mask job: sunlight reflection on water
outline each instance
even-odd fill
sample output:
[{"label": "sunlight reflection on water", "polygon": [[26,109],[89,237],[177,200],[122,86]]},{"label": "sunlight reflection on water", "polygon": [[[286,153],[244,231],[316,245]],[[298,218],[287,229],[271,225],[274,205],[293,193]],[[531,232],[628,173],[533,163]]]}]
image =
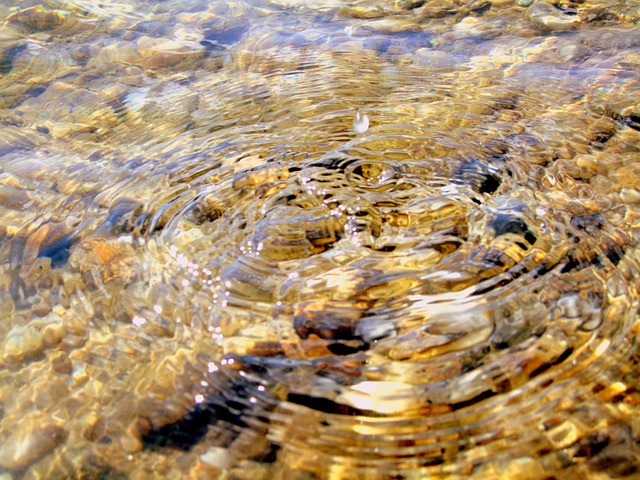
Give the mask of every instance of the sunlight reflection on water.
[{"label": "sunlight reflection on water", "polygon": [[637,2],[562,2],[501,0],[462,2],[292,0],[123,2],[47,1],[5,1],[0,7],[0,300],[6,319],[0,326],[0,467],[5,478],[403,478],[632,478],[638,470],[638,221],[640,173],[639,45]]}]

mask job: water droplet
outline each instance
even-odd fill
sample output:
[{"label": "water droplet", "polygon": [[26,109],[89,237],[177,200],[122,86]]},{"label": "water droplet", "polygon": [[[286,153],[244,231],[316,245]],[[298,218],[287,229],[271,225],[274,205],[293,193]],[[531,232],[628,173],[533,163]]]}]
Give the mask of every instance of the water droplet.
[{"label": "water droplet", "polygon": [[367,131],[369,127],[369,120],[368,116],[358,109],[355,113],[353,127],[356,133],[363,133]]}]

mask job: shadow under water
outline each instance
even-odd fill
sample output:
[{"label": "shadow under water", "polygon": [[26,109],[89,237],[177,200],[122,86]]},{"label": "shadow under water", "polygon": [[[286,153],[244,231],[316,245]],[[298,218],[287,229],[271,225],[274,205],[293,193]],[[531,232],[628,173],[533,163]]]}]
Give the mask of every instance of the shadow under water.
[{"label": "shadow under water", "polygon": [[640,19],[637,0],[338,1],[334,0],[163,1],[7,0],[0,5],[0,339],[0,480],[73,478],[370,479],[475,478],[479,479],[636,478],[640,473],[640,368],[638,294],[640,279]]}]

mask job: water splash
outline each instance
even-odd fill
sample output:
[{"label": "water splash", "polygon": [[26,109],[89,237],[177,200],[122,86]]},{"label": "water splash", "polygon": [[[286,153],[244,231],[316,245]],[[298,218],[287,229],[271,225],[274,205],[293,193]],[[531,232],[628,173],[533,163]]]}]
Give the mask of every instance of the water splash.
[{"label": "water splash", "polygon": [[353,125],[354,131],[359,134],[364,133],[368,130],[369,126],[369,119],[367,115],[359,110],[357,110],[354,116],[354,120]]}]

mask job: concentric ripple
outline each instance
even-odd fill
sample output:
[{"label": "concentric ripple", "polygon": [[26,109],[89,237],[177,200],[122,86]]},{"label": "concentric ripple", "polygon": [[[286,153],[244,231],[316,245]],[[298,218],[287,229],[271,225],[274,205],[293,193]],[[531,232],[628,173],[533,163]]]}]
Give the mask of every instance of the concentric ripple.
[{"label": "concentric ripple", "polygon": [[638,332],[640,155],[637,11],[623,2],[615,6],[584,2],[401,2],[265,1],[88,3],[76,1],[0,5],[0,86],[3,90],[0,134],[0,299],[7,320],[0,327],[0,470],[3,479],[74,478],[400,479],[445,478],[517,479],[634,478],[640,470]]},{"label": "concentric ripple", "polygon": [[[248,401],[239,415],[257,419],[271,441],[281,448],[278,458],[292,469],[332,477],[443,474],[509,475],[516,459],[541,474],[561,468],[583,442],[588,448],[594,425],[573,419],[578,404],[590,422],[621,422],[620,415],[588,403],[595,394],[592,380],[611,370],[611,358],[629,354],[637,314],[629,299],[635,298],[634,262],[623,257],[630,238],[623,232],[605,224],[597,215],[572,217],[554,208],[551,201],[517,186],[500,172],[509,162],[451,159],[365,160],[378,155],[358,145],[366,140],[298,164],[276,190],[268,198],[258,189],[260,214],[241,217],[255,219],[255,229],[242,240],[236,238],[244,255],[222,271],[220,285],[226,285],[223,310],[246,309],[254,302],[276,303],[265,314],[266,341],[255,337],[223,347],[225,360],[245,379]],[[595,247],[588,237],[596,230],[608,240]],[[206,269],[218,269],[219,262],[208,262]],[[265,266],[273,273],[265,285]]]}]

